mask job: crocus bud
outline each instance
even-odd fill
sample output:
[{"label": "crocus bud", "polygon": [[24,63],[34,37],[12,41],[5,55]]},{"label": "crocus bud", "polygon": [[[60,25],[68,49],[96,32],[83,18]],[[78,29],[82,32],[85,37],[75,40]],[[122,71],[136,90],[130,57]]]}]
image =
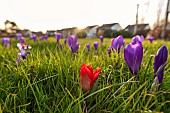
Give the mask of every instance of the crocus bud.
[{"label": "crocus bud", "polygon": [[69,46],[73,53],[77,53],[79,48],[79,44],[77,40],[77,36],[74,35],[70,35],[68,38],[67,43],[68,41],[68,46]]},{"label": "crocus bud", "polygon": [[4,47],[10,47],[10,38],[2,38],[2,42],[4,45]]},{"label": "crocus bud", "polygon": [[126,46],[124,49],[124,58],[126,62],[126,63],[128,66],[130,70],[133,75],[137,75],[139,70],[139,68],[142,62],[143,54],[143,48],[141,42],[137,41],[139,42],[134,43],[136,44],[131,43],[127,45]]},{"label": "crocus bud", "polygon": [[112,48],[111,45],[108,49],[108,54],[110,58],[111,56],[111,52]]},{"label": "crocus bud", "polygon": [[63,48],[63,45],[61,43],[60,45],[60,50],[64,49]]},{"label": "crocus bud", "polygon": [[124,45],[124,41],[123,36],[119,35],[121,36],[116,37],[118,38],[113,38],[111,41],[111,45],[114,50],[119,52],[117,53],[120,53],[120,51],[123,45]]},{"label": "crocus bud", "polygon": [[149,37],[148,39],[150,42],[151,44],[153,42],[154,38],[153,36]]},{"label": "crocus bud", "polygon": [[60,33],[56,33],[55,36],[58,43],[59,41],[62,36],[62,34]]},{"label": "crocus bud", "polygon": [[30,38],[34,40],[35,43],[37,41],[37,37],[34,33],[33,36],[32,34]]},{"label": "crocus bud", "polygon": [[70,35],[68,38],[67,43],[68,41],[68,46],[70,47],[74,45],[76,45],[77,41],[77,36],[73,35]]},{"label": "crocus bud", "polygon": [[89,52],[90,50],[90,44],[86,44],[86,46],[88,50]]},{"label": "crocus bud", "polygon": [[43,36],[42,36],[40,40],[47,40],[48,39],[48,35],[47,34]]},{"label": "crocus bud", "polygon": [[159,48],[159,51],[158,49],[156,56],[155,54],[154,65],[154,69],[155,77],[157,77],[159,81],[159,84],[162,84],[164,70],[165,64],[167,60],[168,56],[168,51],[166,46],[164,44],[163,46]]},{"label": "crocus bud", "polygon": [[67,39],[65,39],[64,42],[65,45],[67,43]]},{"label": "crocus bud", "polygon": [[94,47],[96,51],[98,48],[99,43],[98,42],[94,42]]},{"label": "crocus bud", "polygon": [[101,43],[103,43],[104,37],[103,36],[99,36]]},{"label": "crocus bud", "polygon": [[136,36],[132,38],[132,43],[134,44],[138,42],[138,41],[142,43],[144,40],[144,36],[142,34],[141,36],[137,35]]},{"label": "crocus bud", "polygon": [[93,86],[95,81],[98,77],[101,71],[101,68],[97,69],[98,70],[93,71],[93,68],[91,66],[84,64],[83,64],[80,69],[80,80],[81,86],[83,91],[87,91],[91,90]]}]

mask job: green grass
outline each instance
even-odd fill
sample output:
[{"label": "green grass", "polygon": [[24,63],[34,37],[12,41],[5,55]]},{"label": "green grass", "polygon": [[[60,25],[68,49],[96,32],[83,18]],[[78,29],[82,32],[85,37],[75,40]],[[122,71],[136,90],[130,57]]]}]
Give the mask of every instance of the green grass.
[{"label": "green grass", "polygon": [[[31,39],[27,39],[26,43],[32,46],[32,47],[26,61],[22,61],[17,66],[16,62],[16,58],[19,51],[16,45],[18,41],[12,39],[11,48],[5,48],[0,44],[0,113],[26,113],[30,112],[39,113],[78,113],[85,112],[98,113],[135,112],[162,112],[169,113],[170,111],[170,62],[169,57],[165,69],[163,82],[159,91],[151,94],[150,89],[154,79],[153,65],[154,61],[154,56],[159,48],[165,44],[170,52],[170,42],[166,42],[162,40],[156,40],[151,44],[146,39],[143,43],[144,52],[142,65],[141,65],[139,73],[137,77],[133,77],[124,60],[123,53],[123,48],[120,55],[119,55],[112,51],[111,57],[108,56],[107,51],[111,39],[104,39],[104,43],[99,45],[98,51],[95,51],[93,47],[93,42],[97,41],[100,42],[100,39],[78,39],[80,46],[78,54],[72,54],[67,45],[64,45],[63,50],[59,50],[55,38],[49,38],[48,41],[39,41],[35,44]],[[91,93],[83,93],[80,87],[80,83],[79,76],[80,68],[83,63],[90,65],[96,70],[99,66],[102,70],[95,84],[97,89]],[[88,42],[91,46],[91,51],[87,53],[86,45]],[[125,39],[126,44],[124,46],[132,40],[130,39]],[[63,39],[59,42],[63,44],[64,40]],[[29,66],[34,65],[33,69]]]}]

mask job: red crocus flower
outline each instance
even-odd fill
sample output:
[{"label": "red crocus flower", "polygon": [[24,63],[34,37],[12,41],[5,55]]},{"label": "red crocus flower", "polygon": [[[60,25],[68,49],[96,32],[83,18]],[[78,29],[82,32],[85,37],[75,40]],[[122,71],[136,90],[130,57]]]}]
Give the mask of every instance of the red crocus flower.
[{"label": "red crocus flower", "polygon": [[101,71],[101,68],[97,69],[98,70],[93,71],[93,68],[91,66],[84,64],[81,66],[80,73],[80,78],[81,86],[84,92],[85,91],[90,91],[88,90],[92,89],[93,85],[95,81],[99,75]]}]

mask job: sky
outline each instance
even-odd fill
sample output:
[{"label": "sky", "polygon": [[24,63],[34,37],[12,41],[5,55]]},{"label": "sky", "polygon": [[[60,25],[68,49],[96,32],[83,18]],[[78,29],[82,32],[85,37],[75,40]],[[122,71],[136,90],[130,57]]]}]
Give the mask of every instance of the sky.
[{"label": "sky", "polygon": [[[41,31],[46,32],[46,30],[55,30],[64,28],[77,27],[82,28],[86,26],[97,25],[107,24],[112,23],[119,23],[124,29],[127,25],[131,24],[135,24],[136,20],[137,4],[139,4],[139,17],[138,19],[139,23],[143,23],[141,21],[142,17],[144,17],[144,23],[149,23],[152,28],[152,24],[153,25],[157,18],[157,7],[159,3],[160,0],[4,0],[0,0],[0,28],[3,29],[5,28],[4,23],[7,20],[13,21],[22,29],[26,28],[31,30],[34,31]],[[167,0],[161,0],[162,4],[163,2],[162,9],[161,17],[162,19],[165,15],[165,11]],[[147,5],[146,5],[148,1],[150,1],[148,8]]]}]

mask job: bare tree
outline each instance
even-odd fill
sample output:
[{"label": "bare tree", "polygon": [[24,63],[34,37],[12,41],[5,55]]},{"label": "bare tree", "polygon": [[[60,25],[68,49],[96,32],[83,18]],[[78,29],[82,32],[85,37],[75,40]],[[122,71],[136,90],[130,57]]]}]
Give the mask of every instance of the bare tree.
[{"label": "bare tree", "polygon": [[163,8],[164,2],[161,0],[159,0],[157,11],[157,22],[156,26],[159,26],[160,24],[160,19],[162,11],[162,6]]},{"label": "bare tree", "polygon": [[145,14],[143,15],[141,19],[141,23],[144,23],[146,15],[147,15],[149,7],[150,1],[151,0],[147,0],[144,4],[146,8]]}]

